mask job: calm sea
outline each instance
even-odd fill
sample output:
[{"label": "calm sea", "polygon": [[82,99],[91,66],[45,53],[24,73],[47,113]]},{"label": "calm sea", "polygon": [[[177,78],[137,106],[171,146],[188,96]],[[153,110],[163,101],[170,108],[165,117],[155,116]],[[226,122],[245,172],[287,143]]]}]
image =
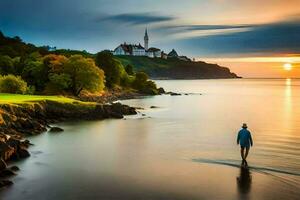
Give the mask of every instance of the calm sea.
[{"label": "calm sea", "polygon": [[[16,164],[22,169],[17,177],[12,178],[15,183],[12,187],[1,192],[0,198],[9,199],[156,199],[298,199],[300,194],[300,80],[294,79],[229,79],[227,80],[172,80],[156,81],[158,85],[163,87],[168,91],[178,92],[184,94],[180,96],[165,95],[122,101],[126,104],[143,108],[137,116],[129,116],[124,119],[66,123],[59,125],[66,130],[61,134],[46,133],[30,139],[35,145],[30,149],[32,157]],[[250,151],[248,159],[249,169],[240,168],[239,148],[236,144],[236,134],[244,122],[248,124],[254,140],[254,146]]]}]

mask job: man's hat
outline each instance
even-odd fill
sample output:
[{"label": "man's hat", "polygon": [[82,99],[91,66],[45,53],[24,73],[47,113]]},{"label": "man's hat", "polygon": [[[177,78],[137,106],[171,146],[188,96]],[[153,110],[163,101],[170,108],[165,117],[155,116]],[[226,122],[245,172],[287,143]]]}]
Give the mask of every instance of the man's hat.
[{"label": "man's hat", "polygon": [[242,128],[247,128],[248,127],[246,123],[243,123]]}]

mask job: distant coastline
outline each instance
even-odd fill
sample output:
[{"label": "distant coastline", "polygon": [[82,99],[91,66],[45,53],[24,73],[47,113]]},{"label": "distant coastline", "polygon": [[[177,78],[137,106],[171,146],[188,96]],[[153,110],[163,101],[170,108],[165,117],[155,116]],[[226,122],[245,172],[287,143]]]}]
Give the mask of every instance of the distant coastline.
[{"label": "distant coastline", "polygon": [[151,79],[163,79],[167,80],[176,79],[214,79],[243,78],[230,71],[230,69],[226,67],[220,66],[217,64],[212,64],[200,61],[194,62],[196,61],[186,61],[175,58],[169,59],[155,58],[151,58],[143,56],[129,56],[120,55],[114,57],[121,62],[124,66],[129,65],[133,66],[135,71],[143,71],[149,75]]},{"label": "distant coastline", "polygon": [[152,80],[214,80],[231,79],[286,79],[284,78],[247,78],[239,76],[235,77],[229,77],[213,78],[208,77],[200,78],[194,78],[190,77],[182,78],[176,78],[160,77],[151,77]]}]

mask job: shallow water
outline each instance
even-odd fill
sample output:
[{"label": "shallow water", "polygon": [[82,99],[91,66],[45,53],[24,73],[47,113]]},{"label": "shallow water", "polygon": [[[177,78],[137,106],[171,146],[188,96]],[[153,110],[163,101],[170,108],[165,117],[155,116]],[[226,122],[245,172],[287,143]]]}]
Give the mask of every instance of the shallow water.
[{"label": "shallow water", "polygon": [[[190,94],[179,96],[170,96],[166,95],[122,101],[129,105],[146,108],[136,116],[129,116],[124,120],[108,120],[88,122],[76,122],[59,124],[66,130],[61,134],[46,133],[30,139],[36,145],[31,148],[31,158],[17,163],[21,170],[14,179],[14,186],[1,192],[0,199],[140,199],[297,199],[300,193],[300,79],[238,79],[236,80],[175,80],[157,81],[158,85],[172,91]],[[250,151],[248,160],[249,168],[240,168],[239,148],[236,144],[236,135],[242,122],[247,122],[254,140],[254,146]],[[150,109],[151,105],[159,108]]]}]

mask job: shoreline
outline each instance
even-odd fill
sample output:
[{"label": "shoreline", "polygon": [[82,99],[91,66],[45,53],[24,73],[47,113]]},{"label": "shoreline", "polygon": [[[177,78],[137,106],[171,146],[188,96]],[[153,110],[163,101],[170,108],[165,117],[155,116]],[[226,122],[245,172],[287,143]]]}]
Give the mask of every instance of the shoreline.
[{"label": "shoreline", "polygon": [[23,103],[17,103],[13,104],[9,103],[4,103],[0,104],[0,185],[0,189],[9,186],[14,183],[8,179],[12,176],[17,175],[16,172],[20,169],[16,166],[8,167],[7,163],[9,163],[30,157],[28,149],[32,145],[27,138],[27,136],[37,135],[48,132],[50,134],[55,134],[64,130],[60,128],[50,126],[50,124],[77,120],[99,120],[112,118],[121,119],[126,115],[137,115],[136,108],[119,103],[114,103],[114,101],[120,100],[138,98],[146,95],[131,92],[113,93],[109,92],[104,95],[96,98],[78,98],[83,101],[76,101],[72,103],[58,102],[50,100],[41,100]]}]

